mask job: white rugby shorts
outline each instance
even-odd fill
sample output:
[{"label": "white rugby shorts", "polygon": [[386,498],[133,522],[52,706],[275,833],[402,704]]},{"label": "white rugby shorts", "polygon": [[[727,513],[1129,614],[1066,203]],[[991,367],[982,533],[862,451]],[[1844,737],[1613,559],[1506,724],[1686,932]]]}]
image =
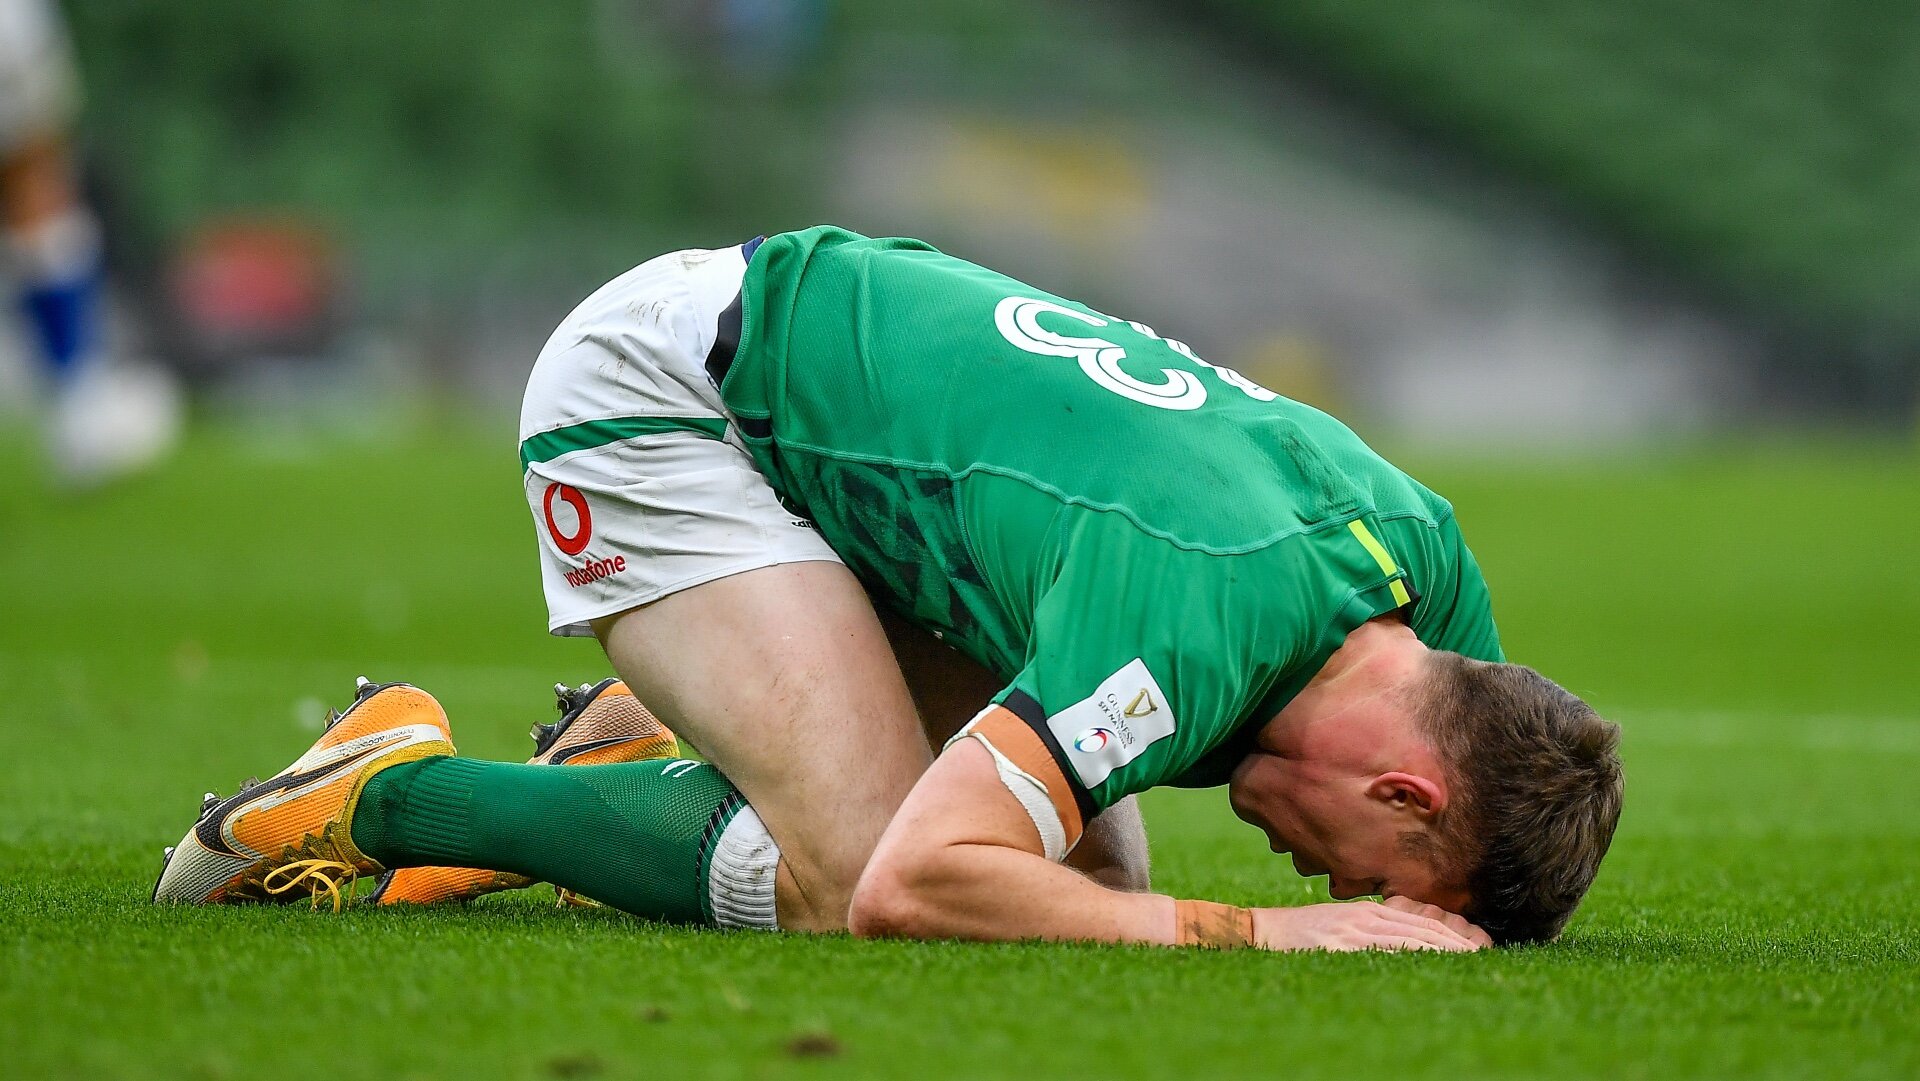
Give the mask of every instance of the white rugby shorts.
[{"label": "white rugby shorts", "polygon": [[589,622],[715,579],[772,565],[809,561],[842,562],[809,522],[785,510],[748,453],[707,369],[722,314],[739,296],[748,247],[675,252],[645,263],[603,286],[570,314],[545,345],[530,376],[519,424],[525,491],[536,526],[551,633],[568,636],[590,635]]},{"label": "white rugby shorts", "polygon": [[78,80],[58,14],[46,0],[0,0],[0,158],[12,152],[29,138],[62,132],[72,122],[78,106]]}]

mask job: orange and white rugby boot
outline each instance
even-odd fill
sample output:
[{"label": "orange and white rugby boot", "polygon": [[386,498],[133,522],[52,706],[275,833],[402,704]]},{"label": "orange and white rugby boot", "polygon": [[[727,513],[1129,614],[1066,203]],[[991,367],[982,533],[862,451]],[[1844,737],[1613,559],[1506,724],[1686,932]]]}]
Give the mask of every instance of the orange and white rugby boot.
[{"label": "orange and white rugby boot", "polygon": [[325,896],[337,911],[351,897],[354,880],[383,869],[355,846],[351,834],[352,816],[367,780],[385,768],[431,756],[455,754],[446,715],[432,695],[405,683],[378,684],[359,678],[354,701],[342,714],[332,714],[322,737],[287,769],[264,781],[249,781],[232,797],[205,796],[198,820],[177,845],[167,849],[165,864],[153,892],[153,901],[197,904],[310,899],[316,908]]},{"label": "orange and white rugby boot", "polygon": [[[537,747],[532,764],[587,765],[679,757],[678,739],[619,680],[611,679],[573,689],[559,683],[554,686],[560,718],[552,724],[536,724],[530,733]],[[368,901],[378,904],[427,904],[451,901],[466,901],[494,892],[529,887],[534,880],[519,875],[480,869],[414,866],[384,873]],[[562,904],[591,903],[563,889],[559,893]]]}]

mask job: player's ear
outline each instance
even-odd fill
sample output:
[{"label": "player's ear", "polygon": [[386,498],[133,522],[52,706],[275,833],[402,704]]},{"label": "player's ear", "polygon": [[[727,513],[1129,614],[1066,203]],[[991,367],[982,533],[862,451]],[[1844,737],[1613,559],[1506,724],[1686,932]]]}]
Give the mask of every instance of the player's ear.
[{"label": "player's ear", "polygon": [[1377,775],[1366,788],[1368,797],[1388,804],[1396,808],[1409,811],[1422,818],[1429,818],[1444,809],[1448,799],[1445,788],[1435,780],[1416,774],[1395,771]]}]

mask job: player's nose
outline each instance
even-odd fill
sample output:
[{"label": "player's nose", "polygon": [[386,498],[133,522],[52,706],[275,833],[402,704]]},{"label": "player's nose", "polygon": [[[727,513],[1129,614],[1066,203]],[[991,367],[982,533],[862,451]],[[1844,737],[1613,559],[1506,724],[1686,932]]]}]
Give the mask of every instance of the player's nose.
[{"label": "player's nose", "polygon": [[1329,895],[1338,900],[1348,900],[1368,895],[1370,891],[1367,882],[1332,874],[1329,879]]}]

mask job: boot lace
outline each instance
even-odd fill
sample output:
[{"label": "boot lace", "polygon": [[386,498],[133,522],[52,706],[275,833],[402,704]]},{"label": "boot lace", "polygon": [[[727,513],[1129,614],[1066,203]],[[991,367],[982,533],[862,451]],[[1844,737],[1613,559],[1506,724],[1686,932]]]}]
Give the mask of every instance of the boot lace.
[{"label": "boot lace", "polygon": [[309,890],[312,909],[317,910],[323,895],[331,901],[332,910],[338,913],[351,896],[359,875],[357,869],[347,863],[319,858],[309,858],[289,862],[267,873],[262,881],[262,887],[268,894],[279,895],[291,892],[304,884]]}]

